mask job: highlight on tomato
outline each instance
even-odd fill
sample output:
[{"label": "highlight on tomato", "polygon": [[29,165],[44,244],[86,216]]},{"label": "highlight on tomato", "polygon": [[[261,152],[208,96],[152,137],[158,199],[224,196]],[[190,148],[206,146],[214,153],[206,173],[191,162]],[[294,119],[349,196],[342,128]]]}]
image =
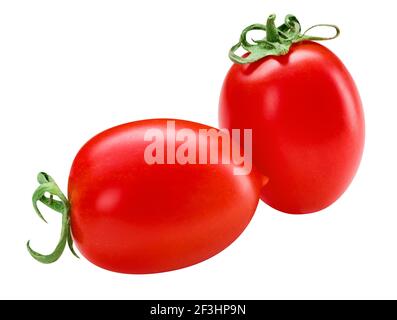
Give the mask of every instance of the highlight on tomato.
[{"label": "highlight on tomato", "polygon": [[[332,25],[317,25],[302,33],[300,24],[295,16],[288,15],[280,28],[275,25],[275,15],[271,15],[266,24],[254,24],[243,30],[239,41],[230,51],[229,56],[234,63],[225,78],[220,98],[219,121],[221,127],[230,129],[253,128],[253,162],[260,172],[269,177],[269,182],[261,193],[261,199],[274,208],[287,213],[300,214],[317,212],[331,205],[343,194],[352,181],[358,169],[364,148],[365,132],[364,114],[358,90],[350,73],[338,57],[327,48],[313,41],[335,39],[340,33],[339,27]],[[309,35],[310,31],[319,26],[333,28],[336,32],[334,36],[328,38]],[[248,42],[250,31],[259,30],[266,33],[265,38]],[[246,51],[242,56],[236,54],[240,50]]]},{"label": "highlight on tomato", "polygon": [[52,178],[43,172],[38,175],[39,186],[33,196],[33,204],[38,215],[43,219],[37,203],[42,203],[62,214],[62,231],[58,245],[52,254],[42,255],[32,249],[28,242],[28,250],[35,259],[43,263],[52,263],[60,257],[67,244],[74,255],[73,242],[82,255],[97,266],[116,272],[135,274],[157,273],[179,269],[201,262],[219,253],[236,240],[250,222],[258,203],[260,191],[267,180],[253,168],[249,154],[251,138],[248,131],[243,132],[241,141],[248,143],[248,148],[240,150],[240,142],[235,143],[226,132],[193,122],[168,119],[154,119],[129,123],[112,128],[99,134],[86,143],[78,153],[74,161],[70,172],[67,198]]}]

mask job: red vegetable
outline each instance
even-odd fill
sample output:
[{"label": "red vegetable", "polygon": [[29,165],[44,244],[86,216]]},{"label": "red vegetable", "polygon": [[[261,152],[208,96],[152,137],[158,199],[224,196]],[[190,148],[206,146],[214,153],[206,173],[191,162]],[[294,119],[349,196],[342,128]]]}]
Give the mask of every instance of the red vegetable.
[{"label": "red vegetable", "polygon": [[[331,51],[320,45],[308,40],[325,40],[326,38],[313,37],[302,34],[298,20],[293,16],[287,16],[285,24],[278,28],[274,25],[275,15],[269,18],[267,25],[256,24],[245,29],[238,44],[231,49],[230,56],[235,63],[231,68],[225,79],[220,100],[220,127],[225,128],[253,128],[253,162],[260,171],[269,177],[269,184],[262,190],[261,199],[274,208],[288,213],[299,214],[316,212],[329,206],[341,196],[350,184],[358,168],[362,155],[364,144],[364,117],[360,97],[354,82],[345,66]],[[262,30],[267,32],[266,39],[257,41],[253,45],[247,42],[246,37],[250,30]],[[249,52],[242,57],[236,56],[235,51],[241,46]],[[332,25],[336,29],[339,36],[339,29]]]},{"label": "red vegetable", "polygon": [[[69,247],[73,250],[71,234],[81,253],[89,260],[100,267],[118,272],[138,274],[164,272],[189,266],[209,258],[229,246],[243,231],[251,219],[258,203],[260,190],[266,180],[254,171],[247,175],[235,175],[234,170],[239,166],[232,164],[179,164],[149,164],[143,159],[149,143],[145,137],[149,130],[164,134],[168,163],[181,151],[182,141],[175,141],[167,129],[167,120],[147,120],[122,125],[108,130],[91,139],[80,151],[74,160],[69,179],[69,202],[61,193],[53,180],[46,174],[39,174],[40,186],[34,198],[63,213],[64,224],[60,243],[53,254],[44,257],[28,247],[33,257],[42,262],[49,263],[58,259],[69,238]],[[203,146],[198,138],[200,129],[219,131],[204,125],[180,120],[176,120],[176,133],[183,129],[191,129],[197,139],[197,147]],[[60,201],[44,197],[45,190],[60,197]],[[209,143],[204,149],[209,155],[213,152],[214,146]],[[192,161],[200,159],[198,154],[189,159]],[[162,159],[155,151],[152,155]],[[71,232],[68,224],[71,218]]]}]

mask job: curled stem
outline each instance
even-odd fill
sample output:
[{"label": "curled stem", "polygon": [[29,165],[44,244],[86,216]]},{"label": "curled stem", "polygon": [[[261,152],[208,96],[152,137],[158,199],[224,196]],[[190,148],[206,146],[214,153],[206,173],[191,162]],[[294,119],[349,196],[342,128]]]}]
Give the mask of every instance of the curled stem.
[{"label": "curled stem", "polygon": [[[73,240],[71,235],[70,220],[70,203],[51,176],[43,172],[38,174],[37,179],[40,185],[34,192],[32,199],[34,209],[38,216],[45,222],[46,222],[38,207],[38,202],[40,202],[62,215],[62,223],[60,239],[55,249],[51,254],[45,255],[39,253],[33,250],[30,245],[30,241],[27,242],[27,248],[32,257],[38,261],[47,264],[52,263],[58,260],[62,254],[67,244],[74,255],[79,258],[73,247]],[[60,199],[58,200],[54,199],[54,195]],[[49,197],[45,196],[47,192],[50,196]]]},{"label": "curled stem", "polygon": [[[313,41],[322,41],[336,39],[340,34],[340,30],[336,25],[328,24],[320,24],[313,26],[305,31],[302,35],[301,30],[301,26],[298,20],[295,16],[291,15],[286,16],[284,24],[278,27],[275,24],[276,15],[273,14],[269,16],[266,24],[253,24],[244,29],[240,37],[240,41],[229,50],[229,58],[234,62],[240,64],[246,64],[254,62],[268,56],[279,56],[287,54],[293,44],[308,40]],[[313,36],[308,34],[308,32],[317,27],[326,27],[333,28],[336,32],[334,36],[329,37]],[[254,44],[249,43],[247,38],[249,33],[254,30],[261,30],[266,32],[265,38],[258,40],[253,40]],[[242,57],[236,54],[237,50],[242,48],[249,54]]]}]

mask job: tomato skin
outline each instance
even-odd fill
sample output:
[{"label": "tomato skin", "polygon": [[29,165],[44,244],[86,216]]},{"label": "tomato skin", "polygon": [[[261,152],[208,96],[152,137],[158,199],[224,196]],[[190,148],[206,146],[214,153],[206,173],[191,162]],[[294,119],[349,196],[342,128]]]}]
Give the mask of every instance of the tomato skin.
[{"label": "tomato skin", "polygon": [[358,91],[352,78],[343,64],[331,51],[317,43],[307,41],[293,46],[287,55],[278,57],[268,57],[248,65],[234,64],[226,77],[221,94],[219,114],[221,128],[253,128],[253,163],[261,172],[269,177],[269,182],[262,190],[261,199],[274,208],[287,213],[298,214],[312,213],[322,210],[336,201],[348,187],[356,173],[363,153],[365,134],[364,116]]},{"label": "tomato skin", "polygon": [[[250,221],[258,204],[260,191],[263,184],[263,178],[253,171],[247,176],[233,176],[233,165],[178,165],[148,165],[144,160],[144,151],[150,142],[144,141],[144,136],[148,129],[158,128],[165,133],[167,119],[157,119],[130,123],[110,129],[94,137],[80,150],[73,163],[69,180],[69,198],[71,205],[71,224],[74,241],[82,254],[93,263],[103,268],[121,273],[140,274],[164,272],[186,267],[207,259],[229,246],[243,231]],[[199,129],[207,129],[211,127],[191,122],[176,120],[176,130],[188,128],[197,133]]]}]

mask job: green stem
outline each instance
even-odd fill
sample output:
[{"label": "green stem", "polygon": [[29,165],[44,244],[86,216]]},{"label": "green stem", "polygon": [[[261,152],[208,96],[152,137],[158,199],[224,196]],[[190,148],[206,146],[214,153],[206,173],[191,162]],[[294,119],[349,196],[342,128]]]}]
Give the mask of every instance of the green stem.
[{"label": "green stem", "polygon": [[266,41],[274,43],[279,42],[279,35],[278,30],[275,23],[276,17],[276,16],[277,15],[273,14],[271,15],[270,15],[267,21],[266,28]]},{"label": "green stem", "polygon": [[[60,238],[56,247],[51,254],[45,255],[39,253],[33,250],[30,246],[30,240],[27,244],[27,248],[32,257],[38,261],[47,264],[52,263],[58,260],[62,254],[67,244],[74,255],[79,258],[73,247],[73,242],[70,225],[70,203],[51,176],[42,172],[38,174],[37,179],[40,185],[35,191],[32,198],[33,206],[38,216],[45,222],[46,222],[38,207],[37,203],[40,202],[57,212],[62,213],[62,225]],[[54,200],[54,196],[58,197],[61,200]],[[46,197],[47,192],[51,197]]]},{"label": "green stem", "polygon": [[[245,64],[258,61],[268,56],[279,56],[288,54],[292,45],[304,41],[318,41],[331,40],[337,38],[340,34],[340,30],[337,26],[328,24],[319,24],[307,29],[302,35],[301,30],[301,26],[298,20],[295,16],[291,15],[286,16],[284,24],[278,27],[275,24],[276,15],[272,14],[268,19],[266,25],[260,24],[254,24],[245,28],[241,34],[239,42],[230,49],[229,56],[232,61],[239,64]],[[326,27],[333,28],[336,32],[334,36],[329,37],[325,37],[308,35],[308,32],[317,27]],[[250,43],[248,40],[248,34],[254,30],[261,30],[266,31],[266,35],[263,39],[257,40],[253,40],[254,44]],[[236,54],[237,50],[242,48],[250,54],[243,57]]]}]

